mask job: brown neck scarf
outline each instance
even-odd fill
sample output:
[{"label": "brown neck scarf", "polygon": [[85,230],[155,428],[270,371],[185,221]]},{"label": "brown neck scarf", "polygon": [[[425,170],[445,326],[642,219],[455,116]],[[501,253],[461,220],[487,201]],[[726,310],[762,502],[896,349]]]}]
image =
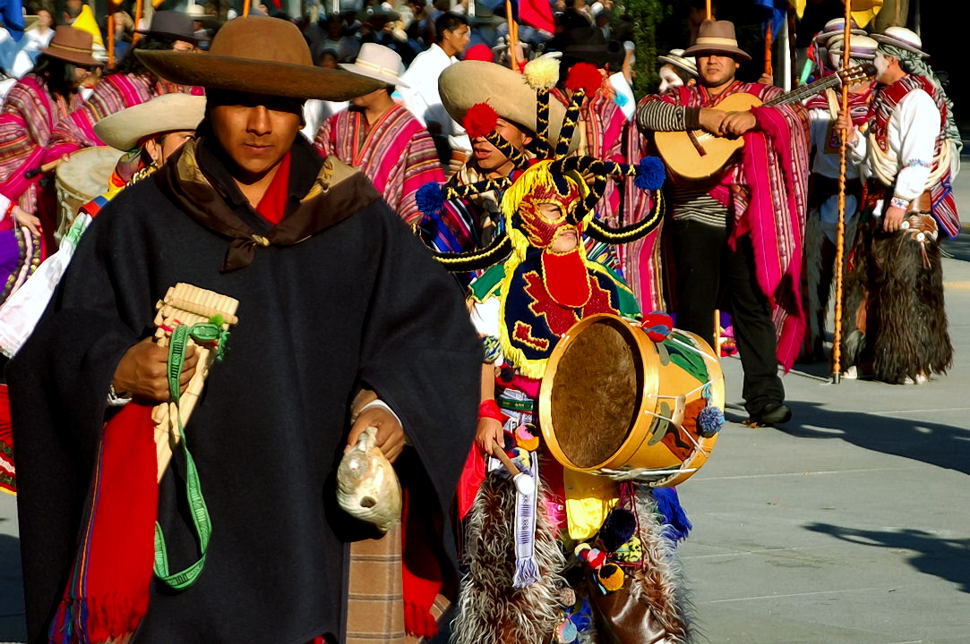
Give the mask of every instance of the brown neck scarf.
[{"label": "brown neck scarf", "polygon": [[[231,239],[227,254],[220,270],[226,272],[246,267],[254,260],[257,247],[295,245],[349,217],[357,211],[379,199],[380,195],[361,172],[330,156],[322,161],[310,145],[298,137],[293,146],[290,185],[292,201],[282,222],[266,229],[232,180],[222,153],[207,148],[219,145],[204,135],[200,140],[187,142],[154,176],[160,187],[180,209],[206,228]],[[319,170],[305,190],[299,184],[309,183],[297,176],[300,170],[319,165]]]}]

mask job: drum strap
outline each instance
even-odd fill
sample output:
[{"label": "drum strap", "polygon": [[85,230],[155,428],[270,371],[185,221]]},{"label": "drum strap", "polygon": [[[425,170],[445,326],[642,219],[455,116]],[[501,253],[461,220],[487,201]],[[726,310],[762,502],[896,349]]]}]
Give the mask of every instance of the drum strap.
[{"label": "drum strap", "polygon": [[215,345],[217,360],[222,358],[229,333],[221,330],[222,320],[214,319],[207,323],[201,323],[190,326],[181,324],[173,329],[169,345],[168,378],[173,410],[181,439],[182,451],[185,462],[185,478],[186,495],[199,548],[200,556],[195,562],[178,572],[170,573],[166,544],[161,525],[156,520],[155,529],[155,550],[154,573],[163,583],[175,590],[184,590],[196,582],[204,567],[211,534],[211,520],[203,495],[197,469],[187,444],[187,439],[178,409],[180,394],[180,378],[190,338],[200,344]]}]

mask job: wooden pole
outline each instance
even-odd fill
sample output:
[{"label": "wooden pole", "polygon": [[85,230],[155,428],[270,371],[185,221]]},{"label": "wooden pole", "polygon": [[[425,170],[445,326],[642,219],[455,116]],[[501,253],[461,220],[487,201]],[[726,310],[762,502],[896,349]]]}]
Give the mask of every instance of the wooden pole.
[{"label": "wooden pole", "polygon": [[764,51],[764,73],[773,77],[772,54],[773,37],[772,30],[772,20],[769,19],[766,25]]},{"label": "wooden pole", "polygon": [[107,37],[108,41],[107,46],[107,67],[109,71],[114,68],[115,60],[114,54],[115,50],[115,18],[114,11],[110,5],[107,20]]},{"label": "wooden pole", "polygon": [[135,32],[132,39],[132,47],[139,41],[141,34],[136,30],[140,29],[140,25],[143,15],[143,2],[148,0],[135,0],[134,30]]},{"label": "wooden pole", "polygon": [[[838,213],[836,242],[835,273],[834,334],[832,359],[833,363],[833,383],[840,384],[842,371],[841,355],[843,304],[843,282],[845,247],[845,201],[848,131],[841,131]],[[851,2],[845,1],[845,19],[842,58],[842,69],[848,69],[850,60],[851,18]],[[841,114],[849,114],[848,101],[849,82],[843,82],[841,88]]]},{"label": "wooden pole", "polygon": [[713,20],[712,4],[712,0],[706,0],[706,20]]},{"label": "wooden pole", "polygon": [[517,24],[514,19],[511,0],[506,0],[505,3],[508,32],[508,42],[511,65],[513,70],[518,72],[519,70],[517,50],[518,46],[517,28]]},{"label": "wooden pole", "polygon": [[244,0],[243,12],[242,16],[248,16],[250,11],[251,1],[252,0]]}]

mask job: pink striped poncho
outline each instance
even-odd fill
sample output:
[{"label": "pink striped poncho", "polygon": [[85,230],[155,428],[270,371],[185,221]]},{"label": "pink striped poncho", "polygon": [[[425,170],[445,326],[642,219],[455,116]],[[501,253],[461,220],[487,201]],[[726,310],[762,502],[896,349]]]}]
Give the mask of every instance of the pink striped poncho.
[{"label": "pink striped poncho", "polygon": [[[754,252],[758,284],[772,305],[774,322],[778,339],[777,358],[787,371],[798,356],[806,327],[801,294],[802,244],[807,206],[807,185],[809,173],[809,138],[807,114],[800,104],[753,108],[758,127],[744,136],[745,142],[742,160],[727,167],[720,182],[709,194],[733,213],[734,223],[731,243],[750,232]],[[680,87],[675,91],[653,99],[693,107],[711,107],[728,95],[745,92],[758,96],[764,103],[783,93],[779,88],[761,84],[737,82],[716,97],[711,97],[703,87]]]},{"label": "pink striped poncho", "polygon": [[314,145],[324,156],[333,155],[343,162],[361,169],[400,217],[409,224],[417,224],[423,216],[416,202],[416,194],[419,188],[429,182],[443,183],[445,178],[433,140],[424,126],[402,104],[396,104],[367,129],[365,117],[362,112],[348,109],[335,114],[324,122],[315,138]]}]

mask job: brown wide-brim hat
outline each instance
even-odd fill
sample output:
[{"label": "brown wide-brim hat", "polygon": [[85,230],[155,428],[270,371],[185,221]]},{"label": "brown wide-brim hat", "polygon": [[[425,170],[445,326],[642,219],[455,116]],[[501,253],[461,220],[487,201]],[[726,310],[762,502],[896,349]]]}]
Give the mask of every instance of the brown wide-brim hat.
[{"label": "brown wide-brim hat", "polygon": [[139,59],[155,74],[171,82],[214,89],[287,98],[344,101],[387,86],[379,81],[345,71],[317,67],[313,65],[310,51],[299,29],[290,22],[274,18],[249,16],[234,19],[223,26],[212,40],[208,53],[194,53],[170,51],[134,50]]},{"label": "brown wide-brim hat", "polygon": [[206,97],[180,93],[171,93],[156,97],[146,102],[120,111],[106,117],[94,125],[94,133],[107,144],[121,151],[131,150],[147,137],[171,131],[194,131],[205,115]]},{"label": "brown wide-brim hat", "polygon": [[[478,103],[487,103],[505,120],[512,121],[530,129],[533,133],[537,133],[537,92],[527,83],[524,75],[498,64],[484,61],[462,61],[448,67],[440,75],[438,84],[441,101],[446,110],[455,121],[461,123],[469,109]],[[557,99],[550,97],[548,142],[554,146],[557,141],[567,109]],[[577,127],[571,140],[570,151],[576,150],[579,145],[579,128]]]},{"label": "brown wide-brim hat", "polygon": [[707,54],[726,54],[744,60],[751,60],[751,56],[739,48],[737,43],[734,24],[729,21],[721,20],[719,21],[705,21],[700,25],[698,36],[693,45],[684,51],[684,55],[697,57]]},{"label": "brown wide-brim hat", "polygon": [[103,64],[92,56],[93,39],[90,33],[68,26],[58,26],[55,31],[55,35],[46,48],[40,50],[41,54],[83,66],[98,66]]}]

